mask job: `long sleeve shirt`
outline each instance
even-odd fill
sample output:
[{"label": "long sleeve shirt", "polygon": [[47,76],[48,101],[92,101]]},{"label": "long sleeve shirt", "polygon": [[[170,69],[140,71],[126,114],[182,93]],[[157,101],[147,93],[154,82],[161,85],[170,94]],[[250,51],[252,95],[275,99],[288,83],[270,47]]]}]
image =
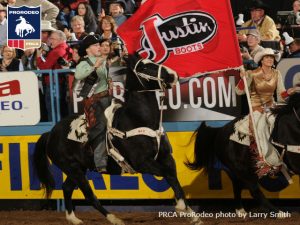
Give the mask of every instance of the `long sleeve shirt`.
[{"label": "long sleeve shirt", "polygon": [[[95,94],[108,90],[108,79],[107,74],[108,72],[106,66],[106,61],[104,61],[102,65],[99,67],[98,67],[96,71],[99,78],[99,80],[97,85],[95,88]],[[94,71],[94,67],[89,64],[86,60],[82,60],[76,67],[75,76],[76,79],[81,80],[82,80],[88,76]],[[98,57],[90,56],[89,56],[89,58],[94,65]]]},{"label": "long sleeve shirt", "polygon": [[50,51],[46,57],[44,61],[42,57],[38,57],[37,60],[37,67],[42,70],[47,69],[61,69],[62,67],[57,62],[57,60],[61,57],[68,59],[68,45],[64,42],[63,42]]},{"label": "long sleeve shirt", "polygon": [[52,27],[56,27],[56,17],[57,17],[59,12],[59,8],[48,0],[17,0],[15,4],[15,6],[21,6],[25,5],[30,6],[37,6],[41,5],[42,15],[42,19],[47,20],[51,22]]},{"label": "long sleeve shirt", "polygon": [[[263,79],[263,73],[261,68],[252,71],[250,70],[246,71],[247,77],[246,75],[247,85],[249,89],[251,103],[252,107],[263,107],[264,105],[271,106],[274,102],[273,95],[276,89],[277,102],[284,102],[284,98],[287,97],[287,93],[283,83],[282,76],[279,70],[275,69],[272,69],[272,77],[268,80]],[[242,78],[236,87],[236,92],[240,95],[245,93],[245,88]]]},{"label": "long sleeve shirt", "polygon": [[[268,16],[265,16],[262,21],[258,24],[256,24],[251,20],[249,20],[242,25],[242,27],[250,27],[255,26],[258,30],[261,36],[261,40],[263,41],[268,40],[273,40],[278,41],[281,39],[279,33],[279,32],[276,28],[276,26],[272,18]],[[248,32],[247,28],[246,30],[243,30],[239,31],[239,34],[247,34]]]}]

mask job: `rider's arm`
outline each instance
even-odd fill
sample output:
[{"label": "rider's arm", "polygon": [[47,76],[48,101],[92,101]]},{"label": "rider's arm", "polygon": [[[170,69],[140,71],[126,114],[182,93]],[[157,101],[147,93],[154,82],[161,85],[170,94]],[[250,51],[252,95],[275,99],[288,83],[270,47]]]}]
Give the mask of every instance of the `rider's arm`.
[{"label": "rider's arm", "polygon": [[235,90],[238,95],[242,95],[245,94],[245,85],[243,80],[242,77],[243,76],[247,77],[246,78],[247,83],[247,87],[249,88],[252,82],[252,78],[253,78],[251,71],[245,71],[243,72],[244,74],[242,75],[242,71],[241,74],[241,78],[235,88]]},{"label": "rider's arm", "polygon": [[[81,80],[85,78],[92,73],[95,68],[96,67],[91,66],[86,60],[82,60],[76,67],[75,76],[75,78]],[[101,66],[97,67],[97,74],[107,73],[106,72],[105,61],[104,61]]]}]

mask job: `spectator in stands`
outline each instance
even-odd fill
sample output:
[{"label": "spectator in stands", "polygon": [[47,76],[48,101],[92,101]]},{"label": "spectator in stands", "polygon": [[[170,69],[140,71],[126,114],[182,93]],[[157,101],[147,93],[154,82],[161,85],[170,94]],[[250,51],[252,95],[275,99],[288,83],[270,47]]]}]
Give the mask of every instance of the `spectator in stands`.
[{"label": "spectator in stands", "polygon": [[52,31],[55,31],[56,29],[52,27],[50,21],[44,20],[42,20],[41,23],[41,28],[42,32],[41,36],[42,42],[43,43],[47,44],[48,43],[48,39]]},{"label": "spectator in stands", "polygon": [[76,45],[72,47],[73,50],[71,63],[70,64],[70,68],[75,68],[78,63],[79,63],[80,59],[80,57],[78,53],[79,45]]},{"label": "spectator in stands", "polygon": [[91,2],[90,0],[90,5],[93,10],[95,18],[96,17],[101,13],[102,6],[101,8],[101,0],[92,0]]},{"label": "spectator in stands", "polygon": [[41,5],[42,15],[42,19],[47,20],[51,22],[52,27],[56,28],[56,18],[59,12],[59,11],[58,7],[49,1],[47,0],[18,0],[17,2],[16,0],[15,6],[19,7],[20,6],[26,5],[27,6],[37,6]]},{"label": "spectator in stands", "polygon": [[124,22],[128,19],[127,18],[124,14],[124,12],[126,8],[126,4],[124,0],[113,0],[109,2],[109,15],[111,15],[115,21],[117,25],[118,26],[119,26]]},{"label": "spectator in stands", "polygon": [[256,54],[262,51],[263,51],[264,48],[263,47],[259,45],[260,41],[260,35],[258,30],[254,29],[251,29],[247,34],[247,41],[248,49],[243,47],[242,56],[244,63],[244,67],[245,65],[246,69],[254,69],[258,67],[258,65],[254,62],[254,58]]},{"label": "spectator in stands", "polygon": [[97,26],[97,20],[95,15],[94,14],[90,5],[86,3],[80,3],[78,6],[76,13],[84,19],[85,27],[84,27],[86,32],[89,33],[93,32],[94,33],[96,32]]},{"label": "spectator in stands", "polygon": [[[49,39],[49,43],[52,50],[48,53],[46,57],[43,56],[40,48],[37,52],[37,64],[38,68],[43,70],[50,69],[62,69],[62,65],[60,63],[60,59],[62,58],[68,61],[70,60],[72,51],[70,47],[66,43],[66,38],[65,33],[59,30],[51,32]],[[66,94],[65,77],[60,74],[59,79],[60,97],[61,117],[68,115],[68,109],[66,101]],[[45,75],[44,78],[45,97],[46,105],[48,116],[48,121],[52,121],[51,97],[50,88],[50,82],[49,75]]]},{"label": "spectator in stands", "polygon": [[74,16],[71,20],[71,27],[73,32],[67,35],[67,39],[73,41],[82,40],[84,37],[88,35],[85,30],[85,24],[84,19],[80,16],[76,15],[78,16]]},{"label": "spectator in stands", "polygon": [[24,67],[25,72],[26,71],[31,70],[36,70],[37,68],[37,58],[36,53],[37,55],[36,51],[38,50],[31,48],[33,49],[26,49],[24,52],[23,56],[21,58],[22,63]]},{"label": "spectator in stands", "polygon": [[116,55],[112,46],[112,42],[108,39],[101,39],[100,44],[100,50],[101,56],[105,58],[107,61],[108,66],[120,66],[120,57]]},{"label": "spectator in stands", "polygon": [[57,24],[59,29],[62,30],[65,28],[68,28],[68,30],[71,26],[70,22],[72,18],[76,15],[75,11],[71,9],[69,5],[65,5],[67,6],[63,6],[63,7],[60,11],[57,18]]},{"label": "spectator in stands", "polygon": [[4,72],[11,71],[24,71],[22,62],[18,59],[16,57],[16,52],[15,48],[7,47],[9,46],[5,45],[2,47],[1,54],[2,52],[2,57],[0,60],[0,71]]},{"label": "spectator in stands", "polygon": [[288,45],[290,53],[287,57],[290,58],[300,58],[300,38],[295,38],[293,42],[292,42]]},{"label": "spectator in stands", "polygon": [[[295,19],[296,19],[297,15],[298,12],[299,14],[300,10],[300,0],[295,0],[293,3],[293,13],[295,17]],[[296,24],[296,22],[295,20],[295,24]]]},{"label": "spectator in stands", "polygon": [[[260,0],[254,0],[251,5],[250,8],[251,15],[251,19],[246,22],[241,26],[244,27],[257,27],[255,28],[259,30],[261,36],[261,40],[264,41],[272,40],[279,41],[280,39],[279,32],[276,28],[276,26],[272,18],[267,15],[266,14],[266,10],[269,8]],[[246,35],[248,31],[246,30],[241,30],[238,35],[239,42],[240,41],[246,41],[247,38]]]},{"label": "spectator in stands", "polygon": [[104,16],[100,21],[98,29],[96,33],[100,34],[102,39],[109,39],[112,41],[116,41],[116,40],[118,37],[116,33],[116,30],[117,26],[114,20],[111,16]]},{"label": "spectator in stands", "polygon": [[0,48],[6,44],[7,42],[7,26],[6,11],[6,7],[2,7],[4,6],[1,4],[0,5]]},{"label": "spectator in stands", "polygon": [[[137,0],[124,0],[125,3],[124,12],[123,11],[124,15],[130,15],[134,13],[138,5],[136,2],[140,2],[142,0],[135,1]],[[106,2],[106,6],[108,6],[108,10],[107,10],[109,13],[109,6],[110,2],[116,1],[114,0],[109,0],[107,1]]]}]

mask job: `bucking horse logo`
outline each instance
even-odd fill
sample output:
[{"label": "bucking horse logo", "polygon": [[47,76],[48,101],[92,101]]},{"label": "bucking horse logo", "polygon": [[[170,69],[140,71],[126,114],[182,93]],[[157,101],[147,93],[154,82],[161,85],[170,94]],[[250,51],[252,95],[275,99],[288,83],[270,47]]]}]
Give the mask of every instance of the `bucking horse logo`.
[{"label": "bucking horse logo", "polygon": [[23,50],[31,48],[39,48],[41,45],[41,6],[33,7],[26,6],[18,7],[8,6],[7,11],[7,15],[8,27],[13,29],[8,29],[7,36],[7,44],[9,47],[18,48]]},{"label": "bucking horse logo", "polygon": [[[35,32],[35,30],[31,24],[27,21],[26,20],[24,17],[20,16],[16,21],[21,21],[20,23],[16,25],[15,31],[18,36],[22,37],[26,36],[31,33],[34,32]],[[24,31],[26,31],[25,35],[24,32]]]}]

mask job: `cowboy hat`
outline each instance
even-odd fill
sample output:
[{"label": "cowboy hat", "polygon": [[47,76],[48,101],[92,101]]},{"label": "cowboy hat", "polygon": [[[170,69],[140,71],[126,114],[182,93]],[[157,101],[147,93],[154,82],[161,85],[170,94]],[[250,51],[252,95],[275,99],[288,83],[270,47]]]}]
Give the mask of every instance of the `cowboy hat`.
[{"label": "cowboy hat", "polygon": [[0,11],[6,11],[7,9],[8,8],[4,7],[1,3],[0,6]]},{"label": "cowboy hat", "polygon": [[256,29],[250,29],[247,34],[247,36],[250,35],[254,36],[258,38],[260,41],[261,37],[260,32]]},{"label": "cowboy hat", "polygon": [[263,1],[259,0],[253,0],[250,4],[249,8],[250,10],[250,11],[254,9],[261,9],[265,10],[265,11],[269,9],[268,5],[266,5]]},{"label": "cowboy hat", "polygon": [[115,3],[117,4],[117,3],[121,5],[125,12],[126,8],[126,2],[123,0],[110,0],[108,3],[108,5]]},{"label": "cowboy hat", "polygon": [[262,59],[263,57],[268,55],[269,56],[274,56],[275,60],[278,62],[280,58],[280,54],[276,54],[273,49],[269,48],[265,48],[265,49],[257,53],[254,57],[254,62],[258,64]]},{"label": "cowboy hat", "polygon": [[78,51],[79,56],[83,57],[83,56],[87,55],[86,49],[90,46],[94,44],[96,44],[100,42],[100,40],[98,36],[99,35],[87,35],[81,42]]},{"label": "cowboy hat", "polygon": [[285,45],[287,46],[293,43],[294,42],[294,38],[290,36],[289,35],[287,32],[285,32],[281,35],[283,35],[285,41]]},{"label": "cowboy hat", "polygon": [[41,30],[44,31],[55,31],[56,29],[51,26],[51,22],[46,20],[42,20],[41,23]]}]

